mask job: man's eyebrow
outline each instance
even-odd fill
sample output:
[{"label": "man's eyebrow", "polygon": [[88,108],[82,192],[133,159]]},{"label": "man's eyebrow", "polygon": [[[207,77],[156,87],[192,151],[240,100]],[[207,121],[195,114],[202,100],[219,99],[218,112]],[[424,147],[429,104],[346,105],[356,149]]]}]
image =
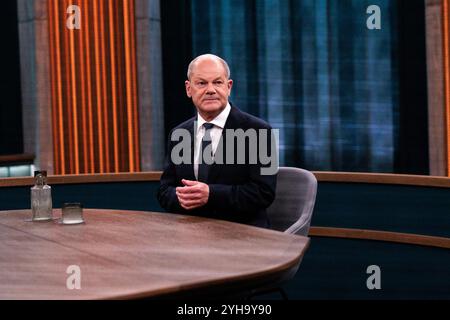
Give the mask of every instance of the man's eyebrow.
[{"label": "man's eyebrow", "polygon": [[[209,81],[201,77],[197,77],[197,78],[193,80],[195,81],[204,81],[208,82],[206,81]],[[212,80],[213,81],[222,80],[222,77],[220,76]]]}]

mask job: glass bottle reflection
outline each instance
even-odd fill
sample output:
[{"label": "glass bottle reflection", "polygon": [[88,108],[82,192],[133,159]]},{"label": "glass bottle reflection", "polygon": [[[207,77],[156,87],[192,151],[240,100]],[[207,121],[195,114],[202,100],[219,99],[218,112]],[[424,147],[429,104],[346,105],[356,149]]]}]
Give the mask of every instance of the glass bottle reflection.
[{"label": "glass bottle reflection", "polygon": [[51,187],[47,183],[47,171],[35,171],[35,185],[31,189],[31,198],[32,220],[35,221],[47,221],[53,219],[52,208],[52,204]]}]

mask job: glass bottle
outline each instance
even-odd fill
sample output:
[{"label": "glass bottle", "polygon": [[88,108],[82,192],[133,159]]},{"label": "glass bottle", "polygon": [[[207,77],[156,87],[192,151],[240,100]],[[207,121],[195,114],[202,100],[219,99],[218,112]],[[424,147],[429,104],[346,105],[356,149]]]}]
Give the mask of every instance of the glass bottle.
[{"label": "glass bottle", "polygon": [[35,185],[31,189],[31,201],[32,217],[32,221],[47,221],[53,219],[52,206],[51,187],[47,183],[47,171],[34,171]]}]

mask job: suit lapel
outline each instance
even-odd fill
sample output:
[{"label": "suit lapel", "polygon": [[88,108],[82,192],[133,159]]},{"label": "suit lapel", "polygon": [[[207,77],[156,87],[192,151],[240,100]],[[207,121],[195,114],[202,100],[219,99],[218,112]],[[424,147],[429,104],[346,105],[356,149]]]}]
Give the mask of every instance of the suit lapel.
[{"label": "suit lapel", "polygon": [[195,181],[196,179],[194,171],[194,139],[195,137],[194,132],[196,132],[195,128],[194,127],[196,118],[192,118],[194,119],[188,123],[187,127],[183,127],[183,128],[188,130],[190,134],[190,163],[186,163],[179,167],[181,171],[180,170],[179,176],[185,179]]},{"label": "suit lapel", "polygon": [[196,179],[194,169],[194,163],[195,151],[194,146],[197,129],[196,124],[197,126],[196,118],[194,118],[194,119],[190,125],[189,124],[189,128],[191,139],[191,161],[189,167],[188,165],[189,170],[189,174],[191,177],[190,181],[191,180],[195,181]]}]

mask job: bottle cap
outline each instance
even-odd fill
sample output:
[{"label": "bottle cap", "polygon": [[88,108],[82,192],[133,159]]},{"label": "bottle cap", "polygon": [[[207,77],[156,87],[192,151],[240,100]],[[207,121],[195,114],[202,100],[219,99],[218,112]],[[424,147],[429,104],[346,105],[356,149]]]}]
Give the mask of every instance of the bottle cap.
[{"label": "bottle cap", "polygon": [[47,177],[47,171],[34,171],[34,177],[35,177],[40,174],[41,175],[45,177]]}]

